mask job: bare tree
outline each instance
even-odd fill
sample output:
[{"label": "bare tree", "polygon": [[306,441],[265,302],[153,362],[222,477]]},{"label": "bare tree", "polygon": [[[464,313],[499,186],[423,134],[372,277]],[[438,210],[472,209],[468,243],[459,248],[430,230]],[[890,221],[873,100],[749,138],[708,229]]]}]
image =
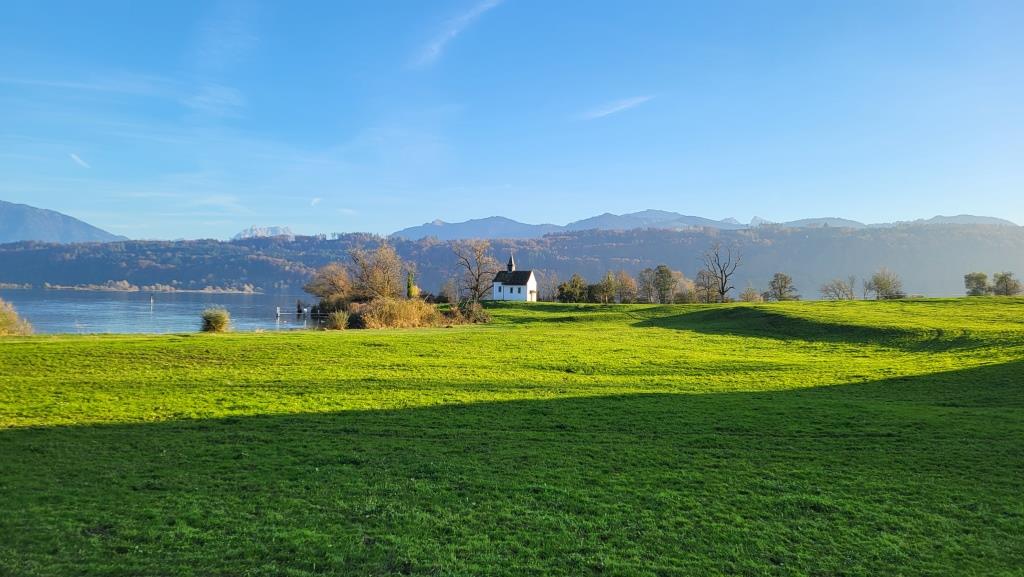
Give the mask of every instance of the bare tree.
[{"label": "bare tree", "polygon": [[350,251],[355,290],[359,298],[370,300],[377,298],[400,298],[404,287],[406,265],[389,244],[383,243],[371,252],[361,248],[356,248]]},{"label": "bare tree", "polygon": [[452,249],[456,257],[457,265],[462,272],[461,289],[470,301],[477,302],[487,297],[492,289],[494,277],[500,268],[497,261],[490,253],[490,242],[486,240],[467,240],[453,243]]},{"label": "bare tree", "polygon": [[341,308],[348,299],[352,297],[353,288],[349,273],[341,263],[329,263],[318,270],[312,280],[303,287],[304,291],[320,298],[320,306],[332,309]]},{"label": "bare tree", "polygon": [[637,278],[638,298],[641,302],[652,303],[656,302],[655,273],[654,269],[650,268],[646,268],[638,273]]},{"label": "bare tree", "polygon": [[831,300],[835,301],[844,300],[855,300],[856,296],[855,292],[856,288],[856,277],[850,276],[847,280],[839,279],[835,279],[823,285],[820,289],[821,294],[825,300]]},{"label": "bare tree", "polygon": [[730,283],[741,261],[742,255],[738,250],[734,252],[731,247],[722,248],[721,243],[717,242],[702,256],[704,270],[716,281],[718,294],[718,302],[726,302],[727,293],[734,288]]},{"label": "bare tree", "polygon": [[697,302],[706,303],[714,302],[718,295],[718,281],[708,270],[699,270],[693,284]]},{"label": "bare tree", "polygon": [[1013,272],[1000,272],[993,275],[993,294],[1000,296],[1014,296],[1020,294],[1022,290],[1021,282],[1014,278]]},{"label": "bare tree", "polygon": [[538,300],[545,301],[556,301],[558,293],[559,280],[556,272],[545,270],[536,271],[539,293]]},{"label": "bare tree", "polygon": [[617,283],[616,276],[609,270],[600,281],[590,287],[590,291],[593,295],[594,301],[606,304],[610,302],[614,302],[617,292]]},{"label": "bare tree", "polygon": [[675,280],[675,292],[672,298],[672,303],[682,304],[695,302],[696,298],[696,294],[694,282],[689,279],[680,271],[673,271],[673,276]]},{"label": "bare tree", "polygon": [[616,274],[616,283],[617,299],[619,303],[631,303],[637,301],[637,291],[638,289],[636,281],[627,273],[623,270],[619,270]]},{"label": "bare tree", "polygon": [[458,283],[454,278],[450,278],[441,286],[440,295],[444,300],[446,302],[454,304],[458,302]]},{"label": "bare tree", "polygon": [[739,300],[743,302],[747,302],[754,303],[763,301],[762,295],[757,289],[752,286],[748,285],[744,290],[739,296]]}]

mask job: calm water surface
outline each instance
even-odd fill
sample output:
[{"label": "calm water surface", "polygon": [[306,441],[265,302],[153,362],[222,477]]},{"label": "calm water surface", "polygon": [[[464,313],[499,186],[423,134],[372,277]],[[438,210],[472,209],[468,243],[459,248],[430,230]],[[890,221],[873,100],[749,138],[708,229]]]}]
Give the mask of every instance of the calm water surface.
[{"label": "calm water surface", "polygon": [[[212,306],[222,307],[230,311],[233,330],[242,331],[265,330],[287,330],[305,327],[304,320],[295,316],[297,298],[310,303],[310,295],[296,294],[252,294],[163,293],[47,290],[38,289],[18,290],[0,289],[0,298],[12,304],[21,316],[31,323],[36,333],[161,333],[194,332],[199,331],[201,311]],[[279,320],[276,315],[277,306],[284,312]]]}]

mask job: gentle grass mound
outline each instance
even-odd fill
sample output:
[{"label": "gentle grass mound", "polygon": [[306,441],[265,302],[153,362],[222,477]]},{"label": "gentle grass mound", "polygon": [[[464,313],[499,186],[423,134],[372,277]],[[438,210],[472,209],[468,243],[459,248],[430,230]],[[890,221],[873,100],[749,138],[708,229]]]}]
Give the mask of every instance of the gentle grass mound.
[{"label": "gentle grass mound", "polygon": [[0,345],[0,575],[637,575],[847,575],[1019,575],[1024,562],[1024,303],[1020,299],[954,299],[917,301],[704,306],[496,305],[488,308],[493,323],[432,329],[208,335],[12,337]]}]

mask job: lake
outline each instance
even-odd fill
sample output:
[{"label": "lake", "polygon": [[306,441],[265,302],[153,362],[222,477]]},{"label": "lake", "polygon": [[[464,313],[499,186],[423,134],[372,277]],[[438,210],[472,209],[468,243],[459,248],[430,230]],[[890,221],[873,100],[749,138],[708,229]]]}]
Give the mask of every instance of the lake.
[{"label": "lake", "polygon": [[[238,331],[271,330],[288,330],[305,327],[304,320],[295,316],[296,302],[299,298],[309,304],[312,300],[309,295],[290,293],[260,294],[232,294],[165,292],[128,292],[21,289],[0,289],[0,298],[12,304],[21,316],[32,324],[36,333],[162,333],[195,332],[199,330],[201,311],[213,306],[226,308],[231,315],[232,329]],[[283,312],[279,320],[276,316],[277,306]]]}]

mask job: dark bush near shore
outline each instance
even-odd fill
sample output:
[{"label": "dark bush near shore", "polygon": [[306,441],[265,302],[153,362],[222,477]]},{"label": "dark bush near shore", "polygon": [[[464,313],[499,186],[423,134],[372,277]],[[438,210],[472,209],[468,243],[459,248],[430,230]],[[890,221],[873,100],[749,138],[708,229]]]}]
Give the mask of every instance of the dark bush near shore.
[{"label": "dark bush near shore", "polygon": [[490,322],[491,316],[479,302],[465,301],[452,308],[453,321],[454,320],[460,323],[480,324]]},{"label": "dark bush near shore", "polygon": [[226,332],[230,330],[230,314],[226,309],[220,308],[210,308],[203,311],[201,316],[202,320],[201,330],[204,332]]}]

